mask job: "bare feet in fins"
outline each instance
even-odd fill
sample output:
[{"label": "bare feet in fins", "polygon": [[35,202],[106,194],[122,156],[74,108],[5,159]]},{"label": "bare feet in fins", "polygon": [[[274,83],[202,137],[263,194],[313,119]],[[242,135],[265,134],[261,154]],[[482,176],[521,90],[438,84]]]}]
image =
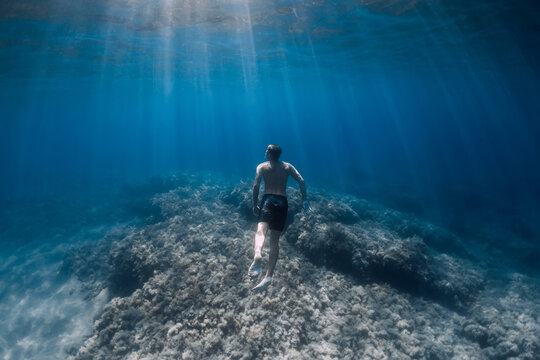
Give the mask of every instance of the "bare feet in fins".
[{"label": "bare feet in fins", "polygon": [[271,283],[272,282],[272,278],[270,277],[265,277],[259,284],[252,289],[253,291],[258,292],[264,291]]}]

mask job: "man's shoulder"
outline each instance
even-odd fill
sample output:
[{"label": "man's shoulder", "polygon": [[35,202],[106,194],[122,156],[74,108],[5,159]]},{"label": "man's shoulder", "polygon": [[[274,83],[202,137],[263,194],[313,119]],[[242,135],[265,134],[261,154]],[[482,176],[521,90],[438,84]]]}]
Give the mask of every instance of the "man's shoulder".
[{"label": "man's shoulder", "polygon": [[291,164],[287,162],[283,161],[282,160],[283,168],[286,170],[294,169],[294,166]]},{"label": "man's shoulder", "polygon": [[257,166],[257,170],[265,168],[269,166],[269,162],[267,161],[262,163],[261,163]]}]

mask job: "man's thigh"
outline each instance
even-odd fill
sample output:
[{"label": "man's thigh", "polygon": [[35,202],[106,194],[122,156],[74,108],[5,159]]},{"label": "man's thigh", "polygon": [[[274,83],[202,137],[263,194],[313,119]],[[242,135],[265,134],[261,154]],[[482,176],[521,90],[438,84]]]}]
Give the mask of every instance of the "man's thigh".
[{"label": "man's thigh", "polygon": [[267,222],[258,222],[257,228],[257,232],[261,232],[266,235],[266,234],[269,229],[269,223]]},{"label": "man's thigh", "polygon": [[278,230],[273,229],[269,229],[270,232],[269,237],[271,242],[278,241],[279,241],[279,238],[282,232]]}]

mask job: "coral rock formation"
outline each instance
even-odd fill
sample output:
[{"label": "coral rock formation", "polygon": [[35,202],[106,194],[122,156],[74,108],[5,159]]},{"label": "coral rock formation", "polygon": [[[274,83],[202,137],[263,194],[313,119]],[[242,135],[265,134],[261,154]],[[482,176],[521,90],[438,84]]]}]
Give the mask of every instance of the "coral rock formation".
[{"label": "coral rock formation", "polygon": [[[388,359],[509,358],[534,359],[540,354],[538,316],[538,288],[521,274],[494,280],[467,256],[460,256],[464,247],[457,238],[433,226],[355,197],[311,191],[311,213],[301,212],[297,190],[289,189],[291,208],[274,281],[266,292],[255,295],[246,273],[251,260],[255,220],[251,214],[249,184],[244,182],[234,186],[211,179],[178,176],[172,190],[154,196],[151,203],[162,215],[153,224],[126,228],[93,244],[75,249],[64,260],[64,271],[80,277],[91,295],[107,289],[112,298],[95,321],[92,333],[72,359]],[[444,251],[442,239],[455,242]]]}]

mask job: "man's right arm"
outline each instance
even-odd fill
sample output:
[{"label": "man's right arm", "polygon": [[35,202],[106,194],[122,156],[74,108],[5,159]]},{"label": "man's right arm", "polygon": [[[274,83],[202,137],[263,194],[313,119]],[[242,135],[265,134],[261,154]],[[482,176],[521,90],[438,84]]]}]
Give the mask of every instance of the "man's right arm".
[{"label": "man's right arm", "polygon": [[257,168],[253,187],[253,208],[255,213],[255,209],[256,210],[258,202],[259,192],[262,176],[261,170],[261,166],[260,164]]}]

